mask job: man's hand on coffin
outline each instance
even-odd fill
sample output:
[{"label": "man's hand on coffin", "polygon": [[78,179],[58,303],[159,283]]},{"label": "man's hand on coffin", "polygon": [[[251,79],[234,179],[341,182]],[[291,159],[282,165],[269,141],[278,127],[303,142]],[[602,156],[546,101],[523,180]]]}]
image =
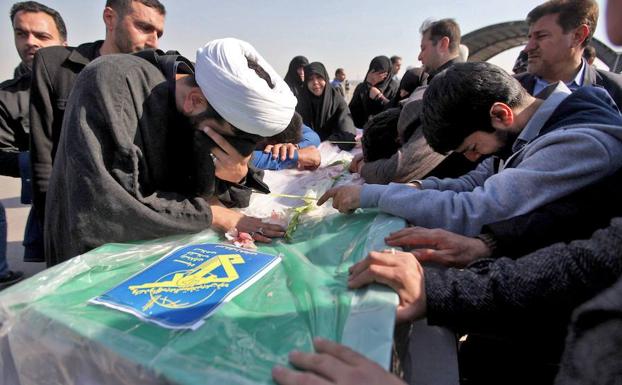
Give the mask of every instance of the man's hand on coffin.
[{"label": "man's hand on coffin", "polygon": [[476,259],[490,257],[491,251],[481,239],[462,236],[442,229],[429,229],[421,227],[409,227],[390,234],[385,240],[387,245],[411,249],[419,261],[424,262],[429,261],[452,267],[464,267]]},{"label": "man's hand on coffin", "polygon": [[240,232],[250,233],[255,241],[266,243],[270,243],[272,238],[277,238],[285,236],[285,230],[282,226],[263,222],[262,219],[245,215],[219,205],[211,205],[213,217],[212,225],[223,232],[227,232],[236,228]]},{"label": "man's hand on coffin", "polygon": [[318,149],[314,146],[310,146],[298,150],[298,163],[297,167],[301,170],[315,170],[320,166],[321,162],[321,155]]},{"label": "man's hand on coffin", "polygon": [[300,384],[313,385],[326,385],[330,384],[343,385],[364,385],[369,384],[406,385],[398,377],[390,373],[376,363],[343,345],[316,337],[313,341],[316,353],[307,353],[294,351],[289,354],[289,362],[302,371],[294,370],[278,366],[274,367],[272,373],[274,381],[281,385],[296,385]]},{"label": "man's hand on coffin", "polygon": [[426,300],[423,268],[414,255],[409,253],[391,249],[379,252],[370,252],[366,258],[352,266],[349,270],[350,274],[348,281],[348,288],[356,289],[374,283],[384,284],[395,290],[399,297],[399,304],[397,310],[397,322],[411,321],[425,316],[426,308]]},{"label": "man's hand on coffin", "polygon": [[349,171],[352,173],[361,173],[361,170],[364,164],[365,164],[363,154],[357,154],[353,158],[349,167]]},{"label": "man's hand on coffin", "polygon": [[318,207],[319,206],[326,202],[329,198],[333,199],[332,207],[343,213],[350,213],[360,206],[360,198],[361,186],[355,185],[346,185],[339,187],[333,188],[324,193],[317,202]]},{"label": "man's hand on coffin", "polygon": [[298,148],[295,144],[289,143],[277,143],[279,144],[267,145],[264,150],[264,153],[272,153],[273,160],[279,158],[283,161],[287,159],[293,159]]}]

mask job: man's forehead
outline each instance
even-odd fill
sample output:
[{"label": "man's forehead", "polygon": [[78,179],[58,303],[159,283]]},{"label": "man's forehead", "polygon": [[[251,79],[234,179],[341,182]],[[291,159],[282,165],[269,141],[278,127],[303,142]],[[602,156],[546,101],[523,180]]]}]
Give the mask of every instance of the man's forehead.
[{"label": "man's forehead", "polygon": [[422,45],[428,42],[432,43],[431,42],[430,36],[431,34],[429,30],[422,34],[421,39],[421,43]]},{"label": "man's forehead", "polygon": [[556,14],[550,14],[544,15],[538,19],[529,26],[529,34],[545,31],[553,32],[554,31],[561,31],[561,27],[558,22],[559,14],[555,13]]},{"label": "man's forehead", "polygon": [[[38,24],[50,24],[54,26],[56,25],[53,17],[48,14],[44,12],[19,11],[15,15],[13,21],[14,27],[22,22],[34,22]],[[23,20],[27,18],[29,20]]]},{"label": "man's forehead", "polygon": [[163,34],[164,22],[164,16],[157,9],[143,4],[138,1],[132,1],[130,10],[128,11],[127,16],[133,19],[133,20],[148,24],[154,27],[158,32],[159,37]]}]

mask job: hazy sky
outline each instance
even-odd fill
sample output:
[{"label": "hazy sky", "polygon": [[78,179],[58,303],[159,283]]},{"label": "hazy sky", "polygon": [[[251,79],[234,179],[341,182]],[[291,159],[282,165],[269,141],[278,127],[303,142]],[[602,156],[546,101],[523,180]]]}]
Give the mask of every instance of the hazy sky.
[{"label": "hazy sky", "polygon": [[[396,54],[404,58],[404,68],[408,65],[421,65],[417,60],[420,40],[418,28],[426,18],[454,17],[459,23],[464,34],[488,25],[508,21],[523,20],[528,12],[543,1],[525,0],[455,0],[430,0],[426,1],[408,0],[379,1],[357,0],[319,0],[311,1],[289,0],[162,0],[167,8],[165,32],[159,44],[162,49],[176,49],[193,61],[196,49],[212,39],[224,37],[234,37],[250,41],[283,77],[293,56],[304,55],[312,61],[322,61],[331,75],[337,67],[345,67],[349,79],[362,79],[372,57],[383,54],[389,56]],[[39,0],[59,11],[67,24],[69,45],[74,45],[103,38],[105,30],[101,15],[105,0]],[[20,62],[15,50],[11,25],[9,21],[9,10],[14,1],[0,0],[0,50],[3,54],[0,63],[0,79],[10,78],[14,67]],[[494,63],[510,68],[517,54],[516,49],[493,59]],[[609,44],[604,27],[604,0],[600,0],[601,17],[595,36]]]}]

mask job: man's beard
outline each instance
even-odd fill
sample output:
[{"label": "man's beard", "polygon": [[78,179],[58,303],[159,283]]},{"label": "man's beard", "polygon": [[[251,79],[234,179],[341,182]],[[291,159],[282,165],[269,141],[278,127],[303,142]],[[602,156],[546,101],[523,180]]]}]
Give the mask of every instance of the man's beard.
[{"label": "man's beard", "polygon": [[115,41],[117,46],[121,53],[131,53],[143,50],[146,47],[142,46],[138,47],[134,47],[131,40],[129,38],[129,34],[125,27],[121,24],[119,19],[118,25],[115,31]]},{"label": "man's beard", "polygon": [[502,145],[498,151],[494,155],[498,156],[499,158],[506,159],[513,154],[512,147],[518,136],[518,134],[516,133],[505,131],[495,130],[495,135],[499,141]]},{"label": "man's beard", "polygon": [[[257,135],[251,134],[235,129],[233,134],[218,133],[228,142],[243,156],[249,156],[254,151],[257,143],[264,138]],[[206,125],[206,120],[212,119],[222,124],[225,122],[219,114],[213,109],[208,107],[207,111],[191,116],[184,116],[185,124],[193,130],[198,131],[209,139],[203,144],[208,146],[209,149],[217,147],[217,144],[206,134],[202,132],[201,128]]]}]

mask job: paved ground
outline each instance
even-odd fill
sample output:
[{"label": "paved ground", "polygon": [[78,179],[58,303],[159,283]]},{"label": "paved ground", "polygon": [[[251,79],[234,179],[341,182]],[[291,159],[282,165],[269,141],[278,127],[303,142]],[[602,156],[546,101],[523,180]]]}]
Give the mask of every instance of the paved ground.
[{"label": "paved ground", "polygon": [[23,262],[23,250],[22,242],[26,223],[30,207],[29,205],[22,205],[20,202],[21,183],[19,178],[13,178],[0,176],[0,200],[6,209],[8,228],[8,236],[7,255],[10,270],[21,270],[29,277],[44,269],[45,263],[27,263]]}]

